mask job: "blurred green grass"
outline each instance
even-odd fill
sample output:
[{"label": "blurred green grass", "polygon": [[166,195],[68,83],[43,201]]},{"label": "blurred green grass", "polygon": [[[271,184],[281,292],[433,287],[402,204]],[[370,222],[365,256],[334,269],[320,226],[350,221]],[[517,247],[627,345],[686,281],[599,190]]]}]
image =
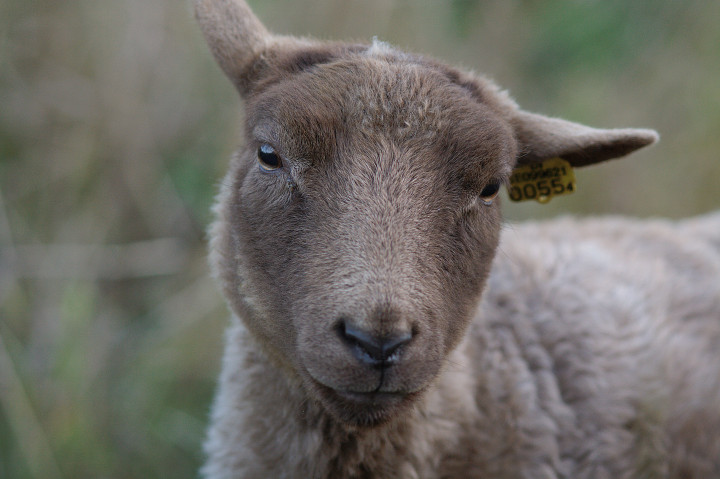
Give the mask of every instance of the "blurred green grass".
[{"label": "blurred green grass", "polygon": [[[109,478],[194,477],[202,458],[200,446],[219,363],[221,337],[227,313],[205,264],[205,233],[211,201],[230,154],[240,140],[242,110],[233,90],[215,66],[193,22],[189,2],[125,0],[8,0],[0,5],[0,478]],[[695,0],[582,1],[376,0],[269,0],[252,2],[258,14],[274,31],[339,39],[367,40],[374,35],[409,50],[434,55],[489,75],[511,91],[524,108],[604,127],[652,127],[661,131],[661,144],[624,160],[579,171],[579,193],[544,205],[506,205],[510,221],[566,213],[609,213],[679,217],[720,207],[720,26],[720,3]]]}]

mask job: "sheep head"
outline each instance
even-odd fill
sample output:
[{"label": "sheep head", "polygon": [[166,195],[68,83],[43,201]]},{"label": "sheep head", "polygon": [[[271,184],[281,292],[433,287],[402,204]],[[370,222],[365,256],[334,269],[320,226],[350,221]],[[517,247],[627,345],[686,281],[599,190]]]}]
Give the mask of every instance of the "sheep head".
[{"label": "sheep head", "polygon": [[373,425],[392,419],[433,383],[448,355],[463,337],[479,300],[498,243],[501,220],[497,192],[516,165],[561,156],[577,167],[625,155],[656,140],[655,132],[647,130],[600,130],[523,111],[504,93],[487,80],[419,56],[400,52],[379,41],[369,45],[325,43],[270,34],[242,0],[197,0],[195,12],[215,58],[246,101],[246,145],[236,154],[224,183],[212,240],[212,261],[230,305],[267,355],[340,422],[356,426]]}]

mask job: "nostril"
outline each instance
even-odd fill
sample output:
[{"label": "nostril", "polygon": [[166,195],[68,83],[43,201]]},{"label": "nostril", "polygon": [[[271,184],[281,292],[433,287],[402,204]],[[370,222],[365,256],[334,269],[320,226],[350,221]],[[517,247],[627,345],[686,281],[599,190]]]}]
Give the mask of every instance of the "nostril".
[{"label": "nostril", "polygon": [[412,338],[412,332],[398,332],[390,335],[378,336],[357,327],[345,320],[341,320],[338,327],[341,336],[346,343],[355,349],[356,356],[363,362],[373,365],[389,365],[395,362],[398,357],[395,353],[398,352],[399,348],[410,341]]},{"label": "nostril", "polygon": [[409,332],[405,332],[392,336],[388,337],[382,346],[383,350],[384,360],[388,361],[394,358],[394,353],[398,351],[400,347],[409,342],[412,338],[412,334]]}]

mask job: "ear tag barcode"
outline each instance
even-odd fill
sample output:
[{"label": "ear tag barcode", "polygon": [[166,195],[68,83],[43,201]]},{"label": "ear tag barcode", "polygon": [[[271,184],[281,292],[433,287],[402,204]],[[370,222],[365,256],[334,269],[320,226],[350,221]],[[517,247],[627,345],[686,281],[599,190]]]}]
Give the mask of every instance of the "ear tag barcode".
[{"label": "ear tag barcode", "polygon": [[541,203],[547,203],[555,196],[570,194],[576,191],[576,182],[574,172],[569,162],[560,158],[552,158],[542,162],[516,167],[511,175],[508,190],[510,199],[517,202],[531,200],[535,200]]}]

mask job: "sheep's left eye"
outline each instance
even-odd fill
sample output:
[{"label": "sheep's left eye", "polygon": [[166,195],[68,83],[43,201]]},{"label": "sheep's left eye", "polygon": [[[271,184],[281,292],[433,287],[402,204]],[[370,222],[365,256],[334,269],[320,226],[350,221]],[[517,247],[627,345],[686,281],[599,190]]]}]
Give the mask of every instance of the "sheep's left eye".
[{"label": "sheep's left eye", "polygon": [[261,145],[258,149],[257,154],[258,162],[261,168],[266,171],[272,171],[281,168],[283,164],[281,159],[272,146],[266,143]]},{"label": "sheep's left eye", "polygon": [[482,202],[486,205],[492,204],[493,200],[498,196],[500,189],[500,183],[494,182],[485,186],[480,193],[480,198]]}]

